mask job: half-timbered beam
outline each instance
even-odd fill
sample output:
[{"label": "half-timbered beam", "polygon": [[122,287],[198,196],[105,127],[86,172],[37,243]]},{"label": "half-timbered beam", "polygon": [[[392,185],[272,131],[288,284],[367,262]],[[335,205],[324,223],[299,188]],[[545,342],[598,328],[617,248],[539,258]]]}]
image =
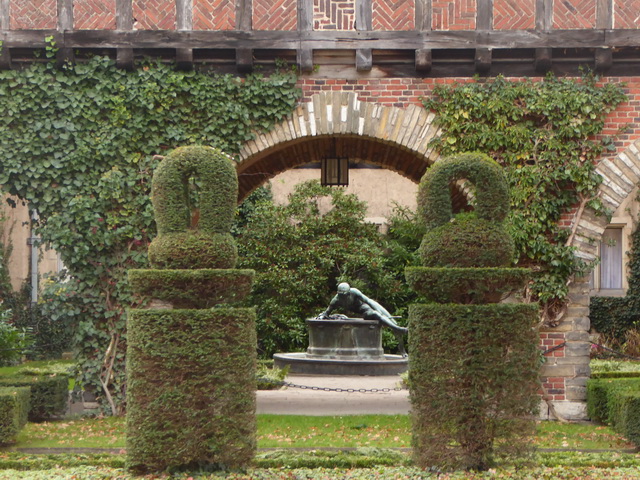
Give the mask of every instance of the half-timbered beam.
[{"label": "half-timbered beam", "polygon": [[[601,29],[609,29],[613,28],[613,0],[597,0],[596,5],[596,28]],[[613,53],[611,48],[600,48],[595,51],[595,70],[602,73],[610,69],[613,63]]]},{"label": "half-timbered beam", "polygon": [[[312,31],[313,25],[313,2],[305,0],[298,0],[297,5],[298,19],[298,33],[305,34]],[[304,73],[309,73],[313,71],[313,48],[310,46],[305,46],[299,45],[297,49],[297,63],[300,69]]]},{"label": "half-timbered beam", "polygon": [[[57,0],[57,13],[58,17],[57,24],[59,33],[54,36],[57,45],[60,37],[60,33],[73,29],[73,0]],[[56,55],[56,63],[59,67],[68,62],[73,62],[73,49],[63,46],[58,48]]]},{"label": "half-timbered beam", "polygon": [[[119,36],[125,36],[132,33],[133,25],[134,22],[132,4],[132,0],[116,0],[116,34]],[[116,46],[115,47],[117,48],[116,65],[120,68],[131,70],[134,64],[133,50],[131,42],[123,42]]]},{"label": "half-timbered beam", "polygon": [[0,69],[7,69],[11,68],[11,56],[9,48],[5,44],[5,32],[9,30],[10,26],[10,0],[0,0],[0,40],[3,42],[0,48]]},{"label": "half-timbered beam", "polygon": [[[372,28],[372,0],[356,0],[356,31],[370,31]],[[373,65],[372,54],[372,50],[369,48],[356,48],[356,70],[360,72],[366,72],[371,70]]]},{"label": "half-timbered beam", "polygon": [[[189,31],[193,29],[193,0],[176,0],[176,26],[179,31]],[[183,70],[191,70],[193,67],[193,49],[186,47],[176,48],[176,57],[175,59],[177,68]]]},{"label": "half-timbered beam", "polygon": [[[248,31],[252,30],[252,11],[253,5],[252,0],[237,0],[236,5],[236,29],[243,31]],[[238,48],[236,51],[236,66],[238,71],[242,73],[250,73],[253,69],[253,49],[249,48]]]},{"label": "half-timbered beam", "polygon": [[[372,49],[395,50],[437,49],[473,49],[478,48],[503,49],[526,48],[594,48],[640,47],[640,30],[594,30],[556,30],[545,32],[524,30],[466,31],[299,31],[215,31],[99,30],[80,30],[63,32],[60,37],[59,48],[183,48],[232,49],[239,48],[296,50],[300,49],[337,50]],[[57,30],[13,30],[4,32],[4,45],[13,48],[45,48],[45,36],[56,36]],[[117,0],[123,4],[131,0]]]},{"label": "half-timbered beam", "polygon": [[[415,7],[415,26],[417,31],[430,31],[432,28],[432,0],[416,0]],[[432,53],[430,49],[417,49],[415,52],[415,68],[417,72],[426,74],[430,72],[432,67]]]}]

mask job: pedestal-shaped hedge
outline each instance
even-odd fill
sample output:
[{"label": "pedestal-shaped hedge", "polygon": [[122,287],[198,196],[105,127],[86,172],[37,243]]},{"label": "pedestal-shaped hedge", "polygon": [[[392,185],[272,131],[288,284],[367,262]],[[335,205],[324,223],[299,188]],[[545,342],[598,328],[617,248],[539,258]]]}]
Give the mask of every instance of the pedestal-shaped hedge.
[{"label": "pedestal-shaped hedge", "polygon": [[[409,315],[409,377],[412,412],[414,459],[421,467],[488,469],[498,458],[524,455],[529,449],[529,439],[535,428],[535,414],[539,401],[537,395],[539,356],[535,327],[538,311],[536,304],[498,303],[526,282],[529,273],[526,269],[509,268],[513,258],[513,244],[503,225],[508,210],[509,194],[501,169],[494,161],[481,154],[466,154],[443,160],[429,169],[421,181],[419,193],[419,211],[428,228],[420,249],[424,267],[407,268],[407,281],[428,303],[411,305]],[[475,212],[454,216],[452,212],[449,185],[459,179],[468,179],[475,188]]]},{"label": "pedestal-shaped hedge", "polygon": [[[232,304],[244,298],[251,288],[254,271],[234,269],[237,257],[235,244],[229,232],[233,218],[237,195],[237,179],[232,161],[221,152],[205,147],[183,147],[174,151],[163,160],[154,174],[152,196],[159,234],[149,247],[150,264],[154,269],[129,271],[129,280],[134,292],[149,299],[151,309],[130,310],[128,318],[127,384],[127,465],[130,470],[141,473],[183,468],[241,468],[249,465],[256,451],[255,390],[256,351],[255,315],[252,309],[234,308]],[[191,176],[200,179],[200,222],[192,227],[187,185]]]}]

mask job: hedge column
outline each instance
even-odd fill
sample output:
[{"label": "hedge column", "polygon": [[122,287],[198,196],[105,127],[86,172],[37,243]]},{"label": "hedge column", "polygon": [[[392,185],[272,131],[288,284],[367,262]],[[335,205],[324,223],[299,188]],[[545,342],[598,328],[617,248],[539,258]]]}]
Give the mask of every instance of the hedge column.
[{"label": "hedge column", "polygon": [[[149,247],[150,270],[130,270],[129,277],[133,291],[150,299],[152,308],[145,310],[130,310],[128,318],[127,380],[128,384],[127,445],[127,467],[136,474],[178,468],[240,468],[248,466],[254,456],[256,447],[255,394],[256,343],[254,309],[234,308],[228,304],[242,299],[250,291],[254,271],[234,269],[237,258],[236,246],[229,232],[235,211],[238,186],[234,165],[225,154],[207,147],[183,147],[175,150],[162,161],[153,176],[152,197],[159,234]],[[194,222],[189,200],[188,182],[193,176],[200,181],[199,221]]]},{"label": "hedge column", "polygon": [[[409,313],[410,377],[410,395],[412,410],[414,459],[420,467],[460,468],[486,470],[500,457],[518,456],[527,452],[527,438],[534,430],[534,413],[539,402],[536,394],[539,360],[536,331],[537,305],[496,303],[527,281],[528,270],[509,268],[514,256],[514,245],[503,225],[509,206],[509,192],[499,164],[482,154],[464,154],[442,160],[430,168],[422,179],[418,195],[419,211],[428,229],[419,248],[424,267],[407,268],[406,275],[408,283],[430,303],[411,305]],[[449,187],[459,179],[468,179],[475,187],[476,212],[453,216]]]}]

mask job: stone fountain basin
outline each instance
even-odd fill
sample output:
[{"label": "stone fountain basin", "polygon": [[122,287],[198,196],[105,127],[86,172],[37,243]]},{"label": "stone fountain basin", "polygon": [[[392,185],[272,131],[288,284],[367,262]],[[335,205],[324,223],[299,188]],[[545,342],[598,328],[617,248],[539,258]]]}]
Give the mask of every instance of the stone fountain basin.
[{"label": "stone fountain basin", "polygon": [[309,346],[306,352],[294,353],[282,353],[273,355],[275,366],[279,368],[289,367],[289,372],[295,374],[350,375],[396,375],[407,370],[408,364],[407,358],[397,355],[384,354],[382,347],[381,325],[378,321],[353,318],[344,319],[307,319],[306,323],[309,331]]}]

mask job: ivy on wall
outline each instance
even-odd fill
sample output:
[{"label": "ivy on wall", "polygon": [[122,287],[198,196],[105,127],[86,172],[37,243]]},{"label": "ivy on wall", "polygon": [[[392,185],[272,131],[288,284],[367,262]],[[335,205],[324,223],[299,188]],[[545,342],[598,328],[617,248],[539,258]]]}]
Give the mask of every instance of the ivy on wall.
[{"label": "ivy on wall", "polygon": [[594,76],[586,75],[579,79],[547,77],[541,81],[526,80],[510,81],[500,77],[489,81],[437,86],[431,99],[424,100],[425,107],[436,112],[443,134],[431,142],[444,156],[466,151],[480,151],[488,154],[504,167],[511,193],[511,209],[508,220],[509,230],[515,241],[518,266],[535,268],[535,276],[526,293],[529,300],[539,300],[543,305],[543,313],[547,323],[553,325],[560,316],[568,290],[568,282],[572,275],[585,272],[589,267],[575,255],[570,245],[572,231],[561,227],[558,223],[562,214],[576,207],[589,206],[598,213],[606,213],[597,195],[600,178],[595,169],[597,161],[603,152],[613,151],[612,139],[601,136],[606,115],[627,98],[618,84],[599,84]]},{"label": "ivy on wall", "polygon": [[70,282],[56,294],[47,296],[48,310],[54,315],[72,317],[76,326],[76,341],[80,349],[80,380],[85,387],[109,398],[115,414],[124,410],[125,310],[134,303],[125,278],[127,269],[145,267],[147,245],[156,232],[149,198],[151,174],[158,161],[155,156],[181,145],[198,144],[211,145],[231,154],[236,153],[255,128],[267,128],[292,110],[300,96],[294,73],[284,70],[267,78],[257,73],[243,78],[199,72],[177,72],[172,66],[148,62],[131,72],[120,70],[108,58],[96,57],[86,63],[55,68],[51,63],[32,64],[24,69],[0,72],[0,151],[0,182],[4,192],[16,195],[38,211],[41,219],[36,228],[38,235],[59,252],[70,275]]}]

